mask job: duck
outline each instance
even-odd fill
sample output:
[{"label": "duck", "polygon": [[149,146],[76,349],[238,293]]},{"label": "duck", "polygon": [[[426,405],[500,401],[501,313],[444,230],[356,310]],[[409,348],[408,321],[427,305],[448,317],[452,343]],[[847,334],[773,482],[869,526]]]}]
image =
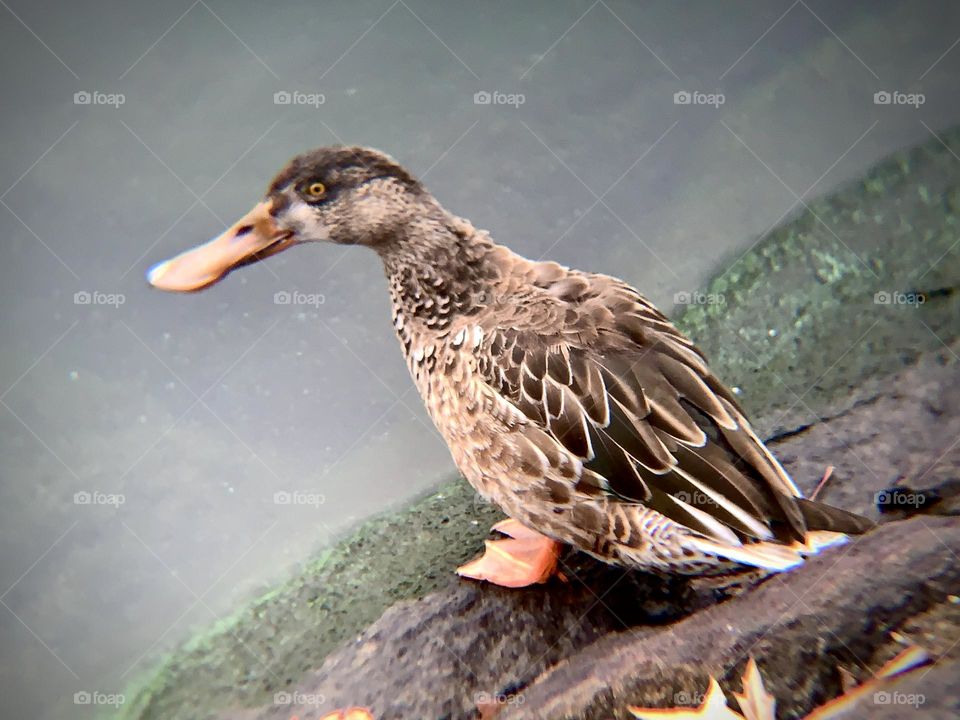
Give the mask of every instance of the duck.
[{"label": "duck", "polygon": [[805,496],[757,434],[733,392],[711,370],[703,352],[633,286],[616,277],[523,257],[445,208],[413,174],[384,152],[359,146],[327,146],[296,156],[278,173],[259,202],[221,235],[149,268],[148,284],[168,292],[195,292],[215,284],[236,269],[310,242],[366,246],[381,259],[392,304],[393,326],[414,383],[457,468],[481,496],[498,506],[508,518],[493,528],[507,537],[487,541],[484,555],[457,569],[461,575],[509,587],[526,587],[555,575],[561,549],[570,546],[611,565],[668,575],[720,575],[744,571],[783,572],[803,563],[807,557],[871,529],[872,521]]}]

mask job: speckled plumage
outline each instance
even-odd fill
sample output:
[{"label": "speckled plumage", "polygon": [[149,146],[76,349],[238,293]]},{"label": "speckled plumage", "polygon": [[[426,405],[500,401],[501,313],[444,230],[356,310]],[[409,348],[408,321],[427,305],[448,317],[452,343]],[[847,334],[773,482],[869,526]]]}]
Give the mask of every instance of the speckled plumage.
[{"label": "speckled plumage", "polygon": [[753,433],[732,394],[711,374],[700,351],[639,293],[617,278],[572,270],[551,262],[532,262],[495,243],[462,219],[450,218],[444,232],[451,236],[426,257],[410,257],[409,250],[382,253],[389,281],[397,334],[418,390],[460,469],[475,488],[512,517],[546,535],[610,562],[692,574],[724,563],[697,540],[702,535],[728,545],[746,540],[802,540],[807,528],[794,485]]},{"label": "speckled plumage", "polygon": [[[740,563],[778,570],[800,563],[802,555],[838,539],[836,532],[862,532],[871,525],[864,518],[801,498],[797,488],[753,431],[731,392],[712,374],[701,352],[638,292],[617,278],[524,259],[441,207],[419,182],[384,154],[361,148],[323,148],[295,159],[274,181],[266,198],[280,237],[368,245],[382,258],[393,306],[394,326],[415,383],[458,468],[478,491],[524,525],[611,563],[679,573],[699,573]],[[304,197],[305,182],[323,182],[323,198]]]}]

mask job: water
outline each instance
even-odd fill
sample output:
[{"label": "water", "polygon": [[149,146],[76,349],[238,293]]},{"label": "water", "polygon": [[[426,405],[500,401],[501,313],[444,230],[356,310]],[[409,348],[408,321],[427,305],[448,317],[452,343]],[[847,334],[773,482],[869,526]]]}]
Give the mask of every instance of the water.
[{"label": "water", "polygon": [[[0,492],[0,694],[8,717],[58,717],[90,710],[74,704],[74,692],[120,692],[167,648],[224,615],[352,523],[425,490],[453,470],[447,453],[420,406],[392,337],[385,288],[376,258],[361,249],[302,247],[245,270],[199,296],[171,296],[148,290],[142,275],[150,265],[219,232],[258,200],[270,178],[293,153],[334,141],[377,146],[423,177],[442,202],[519,252],[625,277],[666,309],[719,268],[729,267],[759,234],[887,154],[960,120],[956,39],[960,10],[946,3],[696,3],[692,4],[603,2],[453,3],[386,0],[356,3],[90,3],[10,2],[0,9],[3,127],[0,228],[4,242],[0,360],[0,437],[4,474]],[[921,106],[874,104],[877,91],[925,94]],[[278,291],[313,296],[309,304],[276,304]],[[679,105],[675,92],[703,93]],[[491,92],[490,104],[475,104],[477,92]],[[284,91],[298,104],[274,104]]]}]

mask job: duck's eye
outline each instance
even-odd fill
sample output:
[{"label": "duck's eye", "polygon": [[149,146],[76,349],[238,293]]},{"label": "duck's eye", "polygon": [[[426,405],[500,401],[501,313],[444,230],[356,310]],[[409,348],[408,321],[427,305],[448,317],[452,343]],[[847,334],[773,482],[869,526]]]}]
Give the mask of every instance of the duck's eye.
[{"label": "duck's eye", "polygon": [[305,186],[305,194],[312,199],[319,199],[326,193],[326,187],[322,182],[314,181]]}]

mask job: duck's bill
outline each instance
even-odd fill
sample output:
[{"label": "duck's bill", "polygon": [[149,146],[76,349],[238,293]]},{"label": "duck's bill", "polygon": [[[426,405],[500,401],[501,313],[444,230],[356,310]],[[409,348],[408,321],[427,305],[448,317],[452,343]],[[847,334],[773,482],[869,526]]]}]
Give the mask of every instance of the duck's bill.
[{"label": "duck's bill", "polygon": [[280,229],[270,212],[270,202],[264,201],[255,206],[251,211],[218,237],[152,267],[146,275],[151,285],[163,290],[175,292],[189,292],[202,289],[220,280],[234,268],[261,260],[285,249],[294,243],[292,232]]}]

